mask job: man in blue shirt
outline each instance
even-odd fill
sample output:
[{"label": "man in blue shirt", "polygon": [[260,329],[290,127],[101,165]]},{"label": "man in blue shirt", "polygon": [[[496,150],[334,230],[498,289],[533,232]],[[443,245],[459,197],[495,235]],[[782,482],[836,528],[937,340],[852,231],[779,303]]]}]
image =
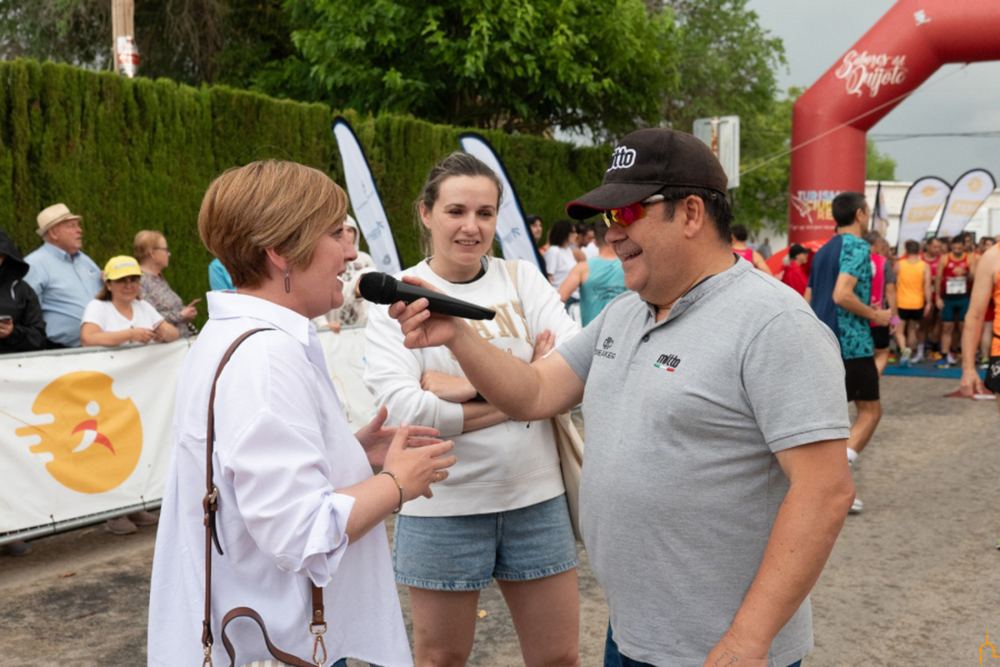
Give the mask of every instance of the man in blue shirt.
[{"label": "man in blue shirt", "polygon": [[45,209],[37,215],[38,233],[46,242],[25,258],[31,268],[25,278],[38,295],[46,325],[46,332],[52,348],[80,347],[80,326],[85,307],[101,289],[103,284],[101,270],[82,250],[81,216],[73,214],[64,204],[58,203]]},{"label": "man in blue shirt", "polygon": [[[891,310],[878,310],[870,306],[873,272],[869,246],[860,236],[867,230],[870,213],[863,194],[849,191],[838,194],[832,203],[832,213],[837,225],[836,235],[816,252],[805,297],[817,315],[836,335],[840,343],[844,367],[848,401],[855,402],[858,414],[847,444],[848,463],[852,464],[871,438],[881,417],[878,373],[874,358],[874,347],[870,323],[874,322],[880,326],[888,326],[891,315]],[[856,498],[850,511],[858,514],[863,508],[863,503]]]}]

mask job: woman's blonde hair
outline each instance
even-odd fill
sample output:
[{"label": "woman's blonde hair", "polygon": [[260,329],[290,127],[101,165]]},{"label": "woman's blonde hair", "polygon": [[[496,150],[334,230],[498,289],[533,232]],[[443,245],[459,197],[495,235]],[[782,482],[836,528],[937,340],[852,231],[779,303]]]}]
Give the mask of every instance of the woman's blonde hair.
[{"label": "woman's blonde hair", "polygon": [[429,174],[414,204],[415,221],[420,233],[420,248],[425,257],[430,257],[433,253],[433,243],[430,230],[422,222],[420,214],[421,203],[429,213],[439,197],[442,183],[452,177],[462,176],[475,177],[483,176],[488,178],[496,185],[498,192],[497,208],[499,209],[503,194],[503,185],[496,173],[486,164],[471,154],[456,151],[438,162]]},{"label": "woman's blonde hair", "polygon": [[266,249],[273,248],[282,255],[293,269],[309,266],[317,242],[334,224],[343,223],[348,211],[347,194],[323,172],[294,162],[264,160],[228,170],[214,180],[209,187],[203,200],[198,219],[199,234],[206,247],[226,268],[235,287],[257,288],[267,276]]},{"label": "woman's blonde hair", "polygon": [[162,239],[165,241],[165,237],[160,231],[142,230],[135,235],[133,245],[133,256],[140,264],[151,258],[159,240]]}]

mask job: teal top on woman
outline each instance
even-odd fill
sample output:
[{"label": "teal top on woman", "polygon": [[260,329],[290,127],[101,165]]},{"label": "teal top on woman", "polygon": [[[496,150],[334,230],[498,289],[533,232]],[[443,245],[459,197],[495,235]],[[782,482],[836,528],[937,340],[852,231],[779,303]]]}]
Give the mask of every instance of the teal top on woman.
[{"label": "teal top on woman", "polygon": [[622,266],[620,260],[595,257],[587,260],[589,267],[588,277],[579,287],[582,323],[584,327],[597,317],[606,305],[617,296],[626,291]]}]

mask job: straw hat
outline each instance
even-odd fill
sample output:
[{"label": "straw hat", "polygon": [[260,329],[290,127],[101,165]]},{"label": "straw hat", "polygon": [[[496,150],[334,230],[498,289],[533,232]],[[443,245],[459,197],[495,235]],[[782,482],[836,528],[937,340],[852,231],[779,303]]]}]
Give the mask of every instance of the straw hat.
[{"label": "straw hat", "polygon": [[44,237],[45,233],[54,226],[66,221],[75,220],[81,220],[82,216],[76,215],[71,212],[66,205],[59,203],[48,207],[41,211],[37,217],[38,229],[37,231],[38,235]]}]

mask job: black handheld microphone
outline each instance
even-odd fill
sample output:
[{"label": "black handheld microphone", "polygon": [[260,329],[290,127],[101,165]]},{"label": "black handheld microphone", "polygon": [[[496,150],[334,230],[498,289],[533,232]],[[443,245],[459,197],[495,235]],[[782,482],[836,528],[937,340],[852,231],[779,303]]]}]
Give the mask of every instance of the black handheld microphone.
[{"label": "black handheld microphone", "polygon": [[425,298],[429,301],[428,311],[435,313],[468,319],[483,320],[493,320],[496,314],[493,310],[475,305],[449,296],[397,280],[388,274],[377,272],[370,272],[361,277],[358,289],[363,299],[377,304],[388,305],[401,301],[408,305],[421,298]]}]

